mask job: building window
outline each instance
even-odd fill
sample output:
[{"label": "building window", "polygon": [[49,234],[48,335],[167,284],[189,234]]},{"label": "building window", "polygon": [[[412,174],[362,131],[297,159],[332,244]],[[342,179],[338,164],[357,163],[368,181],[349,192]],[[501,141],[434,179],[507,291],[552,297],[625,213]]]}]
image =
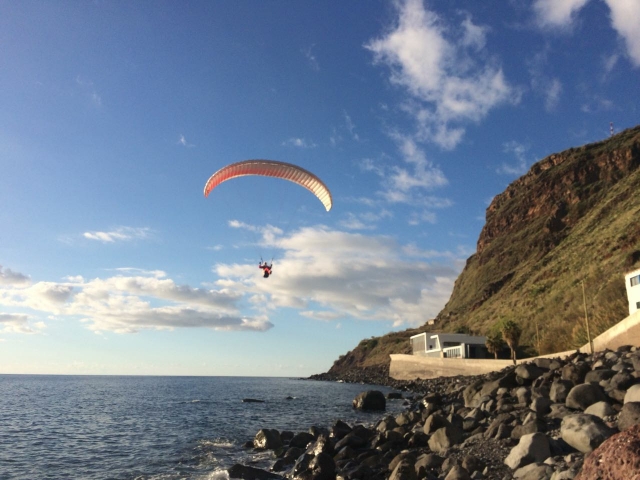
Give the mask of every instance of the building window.
[{"label": "building window", "polygon": [[630,286],[635,286],[639,284],[640,284],[640,275],[633,277],[630,278]]}]

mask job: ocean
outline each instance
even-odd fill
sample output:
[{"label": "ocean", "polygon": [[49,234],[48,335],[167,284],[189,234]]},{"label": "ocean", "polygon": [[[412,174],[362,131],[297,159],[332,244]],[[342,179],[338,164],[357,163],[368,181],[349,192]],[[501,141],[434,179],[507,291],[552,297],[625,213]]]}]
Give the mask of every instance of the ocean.
[{"label": "ocean", "polygon": [[[329,427],[339,419],[350,423],[373,424],[386,413],[359,412],[352,408],[352,400],[359,392],[374,389],[387,393],[394,390],[387,387],[285,378],[241,377],[72,376],[39,375],[0,375],[0,479],[175,480],[227,480],[226,469],[237,463],[268,469],[274,460],[272,452],[257,452],[243,447],[262,427],[301,432],[312,426]],[[402,400],[389,400],[386,415],[402,411]],[[265,403],[243,403],[243,398],[263,399]]]}]

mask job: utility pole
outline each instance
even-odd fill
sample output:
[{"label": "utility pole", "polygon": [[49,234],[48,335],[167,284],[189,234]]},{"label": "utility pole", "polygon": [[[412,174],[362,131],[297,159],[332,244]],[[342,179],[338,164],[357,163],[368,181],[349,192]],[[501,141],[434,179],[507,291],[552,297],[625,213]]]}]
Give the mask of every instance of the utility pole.
[{"label": "utility pole", "polygon": [[610,136],[613,136],[614,135],[614,131],[613,122],[610,122]]},{"label": "utility pole", "polygon": [[587,333],[588,341],[590,348],[590,353],[593,354],[593,343],[591,339],[589,323],[588,318],[586,302],[586,298],[584,286],[584,282],[582,279],[581,281],[583,297],[583,302],[585,314],[586,331]]}]

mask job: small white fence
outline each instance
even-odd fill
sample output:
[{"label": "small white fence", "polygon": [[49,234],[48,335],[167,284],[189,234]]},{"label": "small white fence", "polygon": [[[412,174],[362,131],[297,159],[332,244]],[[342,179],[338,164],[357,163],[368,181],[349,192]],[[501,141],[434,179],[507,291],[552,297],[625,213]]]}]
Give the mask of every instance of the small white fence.
[{"label": "small white fence", "polygon": [[442,349],[443,356],[446,358],[463,358],[465,357],[463,353],[464,344],[459,346],[447,347]]}]

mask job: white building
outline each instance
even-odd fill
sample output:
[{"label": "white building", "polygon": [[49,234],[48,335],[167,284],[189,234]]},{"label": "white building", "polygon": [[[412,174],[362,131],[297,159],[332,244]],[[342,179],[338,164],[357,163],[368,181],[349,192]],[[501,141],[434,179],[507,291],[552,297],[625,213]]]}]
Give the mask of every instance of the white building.
[{"label": "white building", "polygon": [[410,337],[413,355],[433,357],[458,358],[487,358],[489,357],[486,347],[486,337],[480,337],[463,334],[443,333],[422,333]]},{"label": "white building", "polygon": [[630,315],[639,310],[640,310],[640,268],[625,275],[625,282],[627,294],[629,305],[629,313]]}]

